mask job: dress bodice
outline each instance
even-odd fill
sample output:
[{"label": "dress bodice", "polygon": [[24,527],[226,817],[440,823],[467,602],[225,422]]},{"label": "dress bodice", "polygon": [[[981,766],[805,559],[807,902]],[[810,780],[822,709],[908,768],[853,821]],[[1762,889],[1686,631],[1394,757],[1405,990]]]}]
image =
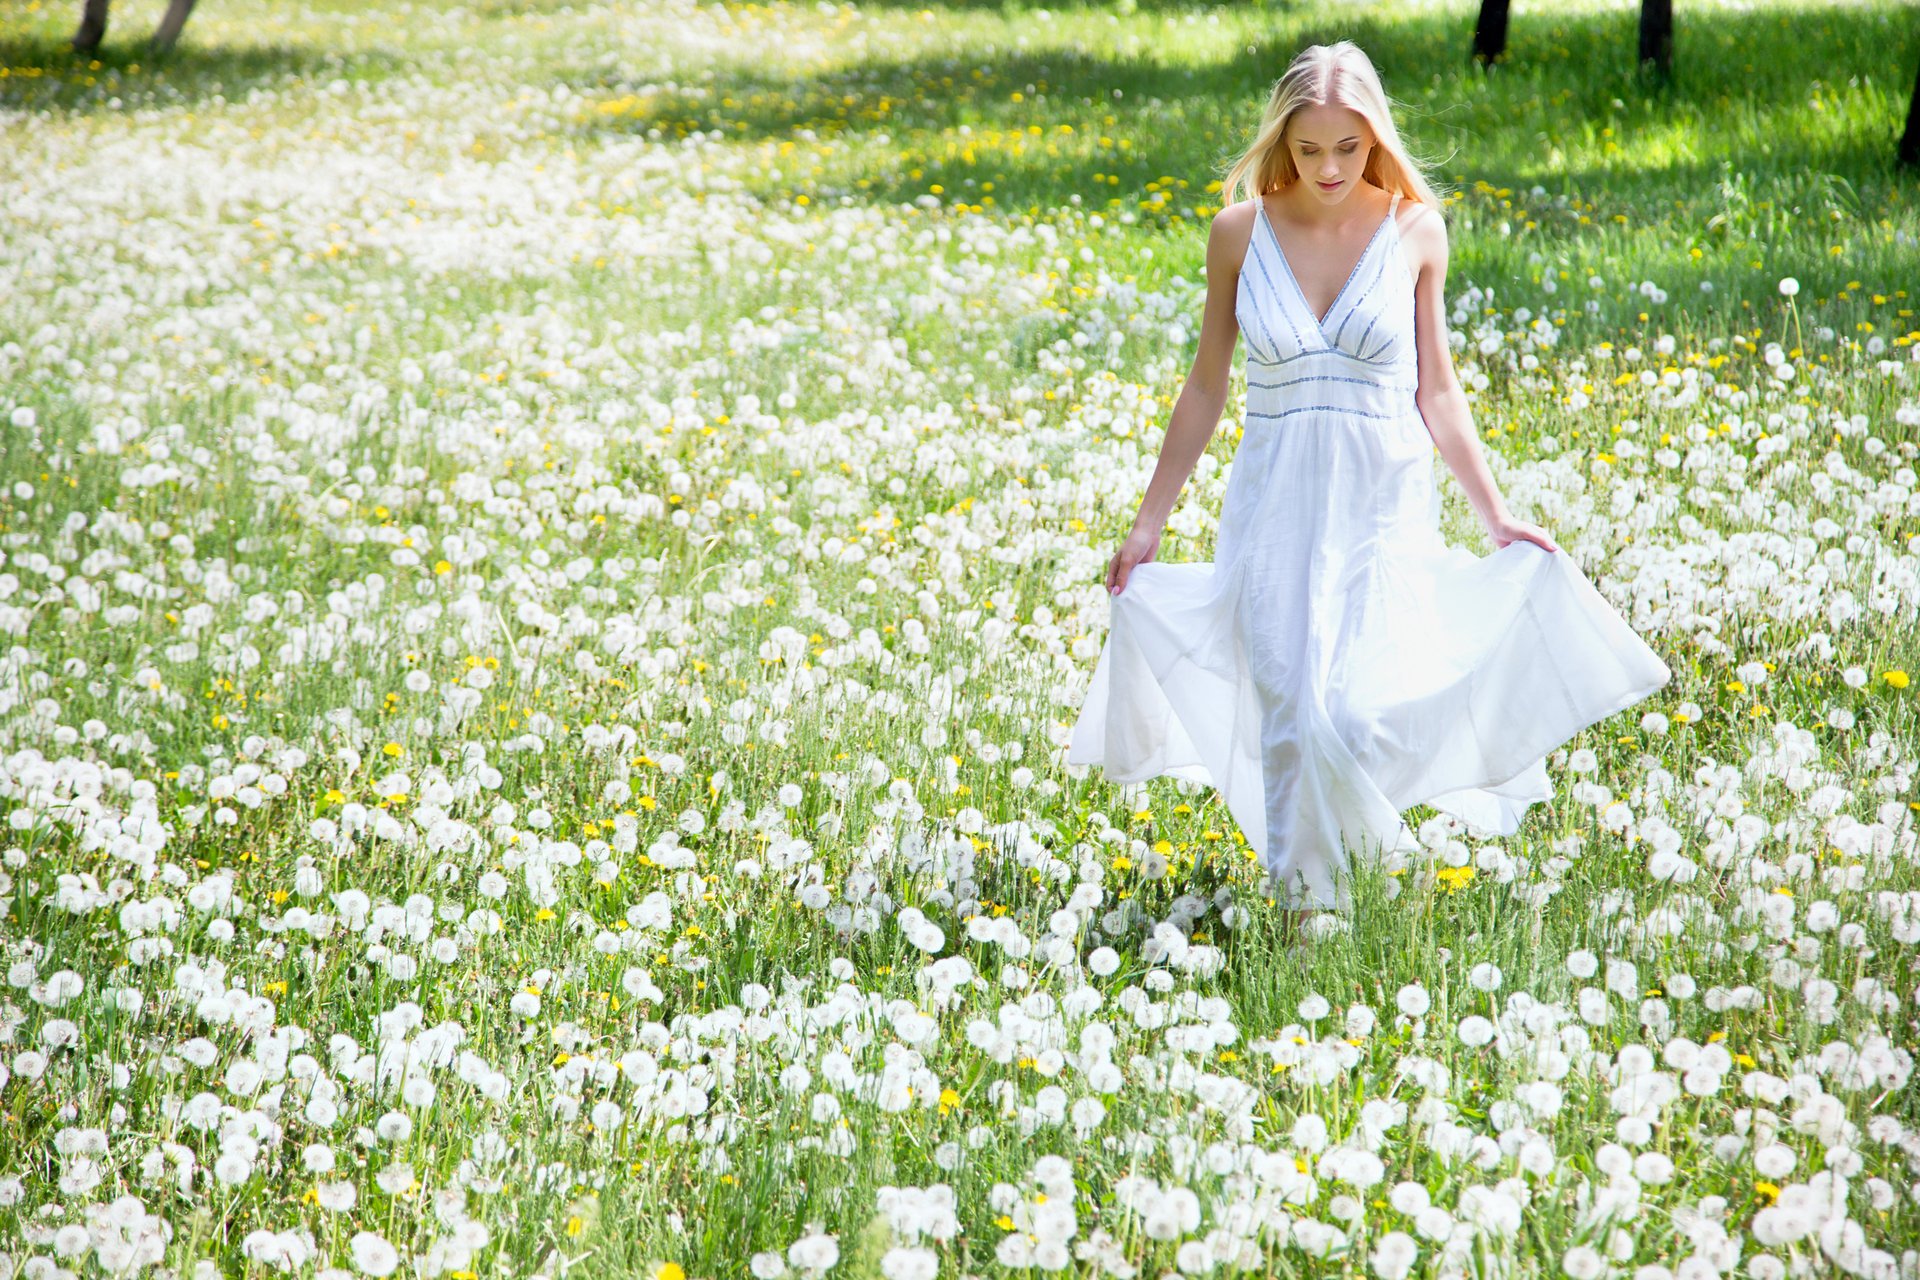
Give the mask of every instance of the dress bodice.
[{"label": "dress bodice", "polygon": [[1412,272],[1401,243],[1396,217],[1400,196],[1394,193],[1389,208],[1324,317],[1315,318],[1270,224],[1263,200],[1256,200],[1255,225],[1239,276],[1234,313],[1248,344],[1248,424],[1313,412],[1336,411],[1382,417],[1405,413],[1417,381]]}]

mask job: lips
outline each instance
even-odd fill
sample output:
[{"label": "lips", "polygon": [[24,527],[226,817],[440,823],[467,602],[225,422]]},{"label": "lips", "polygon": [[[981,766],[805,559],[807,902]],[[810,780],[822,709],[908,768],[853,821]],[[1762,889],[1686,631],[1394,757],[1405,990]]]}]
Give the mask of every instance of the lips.
[{"label": "lips", "polygon": [[1332,183],[1316,182],[1322,191],[1330,191],[1336,189],[1340,184],[1339,180]]}]

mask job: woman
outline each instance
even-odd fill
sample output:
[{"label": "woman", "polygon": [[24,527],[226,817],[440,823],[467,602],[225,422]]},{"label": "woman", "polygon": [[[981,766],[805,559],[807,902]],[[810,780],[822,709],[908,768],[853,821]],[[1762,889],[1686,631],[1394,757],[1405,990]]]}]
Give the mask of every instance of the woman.
[{"label": "woman", "polygon": [[[1511,835],[1530,804],[1552,795],[1544,757],[1581,729],[1636,703],[1665,684],[1671,673],[1540,526],[1513,517],[1489,472],[1451,362],[1443,298],[1449,244],[1433,191],[1404,151],[1374,67],[1353,43],[1307,48],[1276,83],[1256,139],[1229,169],[1206,249],[1208,289],[1197,352],[1134,525],[1107,568],[1112,624],[1069,746],[1069,763],[1101,765],[1112,782],[1171,774],[1216,787],[1288,909],[1348,909],[1349,854],[1418,846],[1400,811],[1427,802],[1479,831]],[[1224,408],[1236,335],[1248,339],[1248,414],[1224,498],[1213,563],[1155,563],[1162,527]],[[1484,559],[1442,541],[1432,455],[1438,449],[1498,548]]]}]

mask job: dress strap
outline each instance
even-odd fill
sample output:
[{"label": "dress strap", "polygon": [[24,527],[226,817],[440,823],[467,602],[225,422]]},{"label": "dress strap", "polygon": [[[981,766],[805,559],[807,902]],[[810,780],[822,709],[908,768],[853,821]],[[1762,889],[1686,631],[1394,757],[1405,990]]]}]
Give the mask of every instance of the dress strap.
[{"label": "dress strap", "polygon": [[1396,211],[1402,194],[1396,191],[1391,196],[1388,216],[1392,217]]}]

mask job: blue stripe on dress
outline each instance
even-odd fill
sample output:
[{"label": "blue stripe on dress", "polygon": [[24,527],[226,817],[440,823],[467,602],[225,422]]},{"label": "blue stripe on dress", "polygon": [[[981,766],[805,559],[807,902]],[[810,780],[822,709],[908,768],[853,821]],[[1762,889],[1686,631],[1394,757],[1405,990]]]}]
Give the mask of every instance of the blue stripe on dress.
[{"label": "blue stripe on dress", "polygon": [[[1252,333],[1246,333],[1251,363],[1266,363],[1279,359],[1278,345],[1267,328],[1257,293],[1247,284],[1244,269],[1238,283],[1246,286],[1249,305],[1255,325],[1266,342],[1271,356],[1261,360],[1253,360],[1252,356],[1261,355]],[[1236,305],[1236,319],[1238,309]]]},{"label": "blue stripe on dress", "polygon": [[1248,421],[1259,420],[1276,421],[1302,413],[1315,412],[1331,412],[1378,420],[1396,420],[1405,416],[1404,413],[1373,413],[1358,409],[1337,405],[1311,405],[1296,407],[1276,413],[1249,412],[1246,416]]},{"label": "blue stripe on dress", "polygon": [[[1377,265],[1368,281],[1358,296],[1347,306],[1346,313],[1339,326],[1329,340],[1335,345],[1339,345],[1340,336],[1352,318],[1360,302],[1369,297],[1384,275],[1385,263]],[[1379,313],[1377,309],[1375,319],[1377,320]]]},{"label": "blue stripe on dress", "polygon": [[[1278,297],[1278,291],[1269,274],[1266,262],[1258,247],[1261,237],[1256,235],[1249,251],[1255,257],[1255,264],[1259,271],[1262,282],[1266,285],[1269,297]],[[1297,324],[1290,316],[1287,322],[1295,340],[1296,349],[1304,348],[1305,344],[1301,337]],[[1264,218],[1264,210],[1257,210],[1258,216]]]},{"label": "blue stripe on dress", "polygon": [[1279,382],[1257,382],[1249,379],[1248,384],[1249,389],[1277,389],[1293,386],[1304,382],[1327,381],[1342,382],[1368,386],[1382,386],[1377,379],[1328,374],[1310,375]]}]

